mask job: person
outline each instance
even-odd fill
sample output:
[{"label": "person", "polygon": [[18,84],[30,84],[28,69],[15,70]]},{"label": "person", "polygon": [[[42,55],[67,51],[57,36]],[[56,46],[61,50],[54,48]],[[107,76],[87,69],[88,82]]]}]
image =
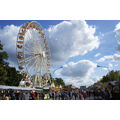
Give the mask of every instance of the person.
[{"label": "person", "polygon": [[80,91],[79,94],[79,100],[82,100],[82,95]]},{"label": "person", "polygon": [[2,91],[0,89],[0,100],[2,100]]},{"label": "person", "polygon": [[49,94],[46,92],[44,96],[44,100],[49,100],[50,98]]},{"label": "person", "polygon": [[16,91],[15,96],[16,100],[19,100],[19,91]]},{"label": "person", "polygon": [[86,91],[84,91],[83,94],[84,99],[86,99],[87,95]]},{"label": "person", "polygon": [[55,93],[55,100],[57,100],[57,90]]},{"label": "person", "polygon": [[32,96],[32,92],[30,92],[29,100],[33,100]]},{"label": "person", "polygon": [[29,96],[30,96],[29,92],[25,92],[25,100],[29,100]]},{"label": "person", "polygon": [[64,93],[64,92],[61,92],[61,99],[64,100],[64,96],[65,98]]},{"label": "person", "polygon": [[71,101],[72,98],[72,91],[69,91],[69,97]]},{"label": "person", "polygon": [[114,86],[112,90],[112,100],[119,100],[119,90],[118,86]]},{"label": "person", "polygon": [[55,96],[53,91],[52,94],[52,100],[54,100]]},{"label": "person", "polygon": [[64,99],[67,100],[68,99],[67,92],[64,92]]},{"label": "person", "polygon": [[37,93],[37,100],[39,100],[39,93]]},{"label": "person", "polygon": [[21,92],[20,90],[19,96],[19,100],[22,100],[23,94],[22,90]]},{"label": "person", "polygon": [[105,100],[109,100],[110,99],[110,95],[108,90],[106,88],[105,91]]},{"label": "person", "polygon": [[52,92],[49,92],[50,99],[52,99]]},{"label": "person", "polygon": [[32,100],[35,100],[35,91],[33,91],[32,94]]},{"label": "person", "polygon": [[61,91],[59,94],[59,100],[61,100]]},{"label": "person", "polygon": [[44,100],[44,93],[42,92],[40,92],[40,100]]}]

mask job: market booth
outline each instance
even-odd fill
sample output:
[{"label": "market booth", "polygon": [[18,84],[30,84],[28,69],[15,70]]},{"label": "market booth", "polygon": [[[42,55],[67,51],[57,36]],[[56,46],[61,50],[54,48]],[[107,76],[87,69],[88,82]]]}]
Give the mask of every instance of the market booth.
[{"label": "market booth", "polygon": [[22,91],[20,90],[25,91],[42,91],[42,89],[33,88],[23,87],[11,86],[0,85],[0,90],[18,90]]}]

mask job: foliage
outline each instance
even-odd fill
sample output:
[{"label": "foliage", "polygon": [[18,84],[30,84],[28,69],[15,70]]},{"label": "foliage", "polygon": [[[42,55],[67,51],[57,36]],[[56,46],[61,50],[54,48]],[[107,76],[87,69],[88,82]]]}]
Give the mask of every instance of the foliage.
[{"label": "foliage", "polygon": [[8,57],[8,56],[7,52],[3,51],[3,45],[1,44],[1,40],[0,42],[0,84],[2,85],[17,86],[18,86],[20,81],[21,81],[22,77],[23,76],[19,73],[20,72],[15,69],[17,68],[11,67],[10,68],[8,61],[7,63]]},{"label": "foliage", "polygon": [[2,65],[6,65],[7,63],[6,64],[5,60],[8,60],[8,56],[7,52],[3,51],[3,45],[1,44],[1,40],[0,43],[0,64],[1,66],[0,67],[2,67]]},{"label": "foliage", "polygon": [[54,83],[56,87],[57,86],[61,86],[59,85],[64,86],[65,86],[65,84],[62,78],[53,78],[51,74],[50,75],[50,79],[51,83]]},{"label": "foliage", "polygon": [[103,83],[111,81],[115,81],[120,80],[120,71],[112,71],[114,70],[110,71],[107,75],[103,76],[101,80],[99,81]]},{"label": "foliage", "polygon": [[65,86],[65,84],[63,80],[61,79],[63,78],[55,78],[54,82],[55,86],[61,86],[59,85]]}]

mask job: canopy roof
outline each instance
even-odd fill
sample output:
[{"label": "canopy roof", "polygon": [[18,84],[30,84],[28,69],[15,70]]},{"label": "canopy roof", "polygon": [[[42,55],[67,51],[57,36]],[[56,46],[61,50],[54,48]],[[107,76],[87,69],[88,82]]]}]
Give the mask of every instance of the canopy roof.
[{"label": "canopy roof", "polygon": [[23,87],[11,86],[0,85],[0,89],[4,89],[5,90],[9,89],[16,90],[32,90],[37,91],[35,90],[39,91],[37,90],[41,91],[43,89],[39,89],[33,88]]}]

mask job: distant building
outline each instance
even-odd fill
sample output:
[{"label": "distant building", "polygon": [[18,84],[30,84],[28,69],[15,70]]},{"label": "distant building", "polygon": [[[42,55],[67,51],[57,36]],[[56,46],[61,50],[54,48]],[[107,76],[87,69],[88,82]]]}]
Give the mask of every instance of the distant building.
[{"label": "distant building", "polygon": [[86,89],[86,86],[80,86],[80,89]]}]

